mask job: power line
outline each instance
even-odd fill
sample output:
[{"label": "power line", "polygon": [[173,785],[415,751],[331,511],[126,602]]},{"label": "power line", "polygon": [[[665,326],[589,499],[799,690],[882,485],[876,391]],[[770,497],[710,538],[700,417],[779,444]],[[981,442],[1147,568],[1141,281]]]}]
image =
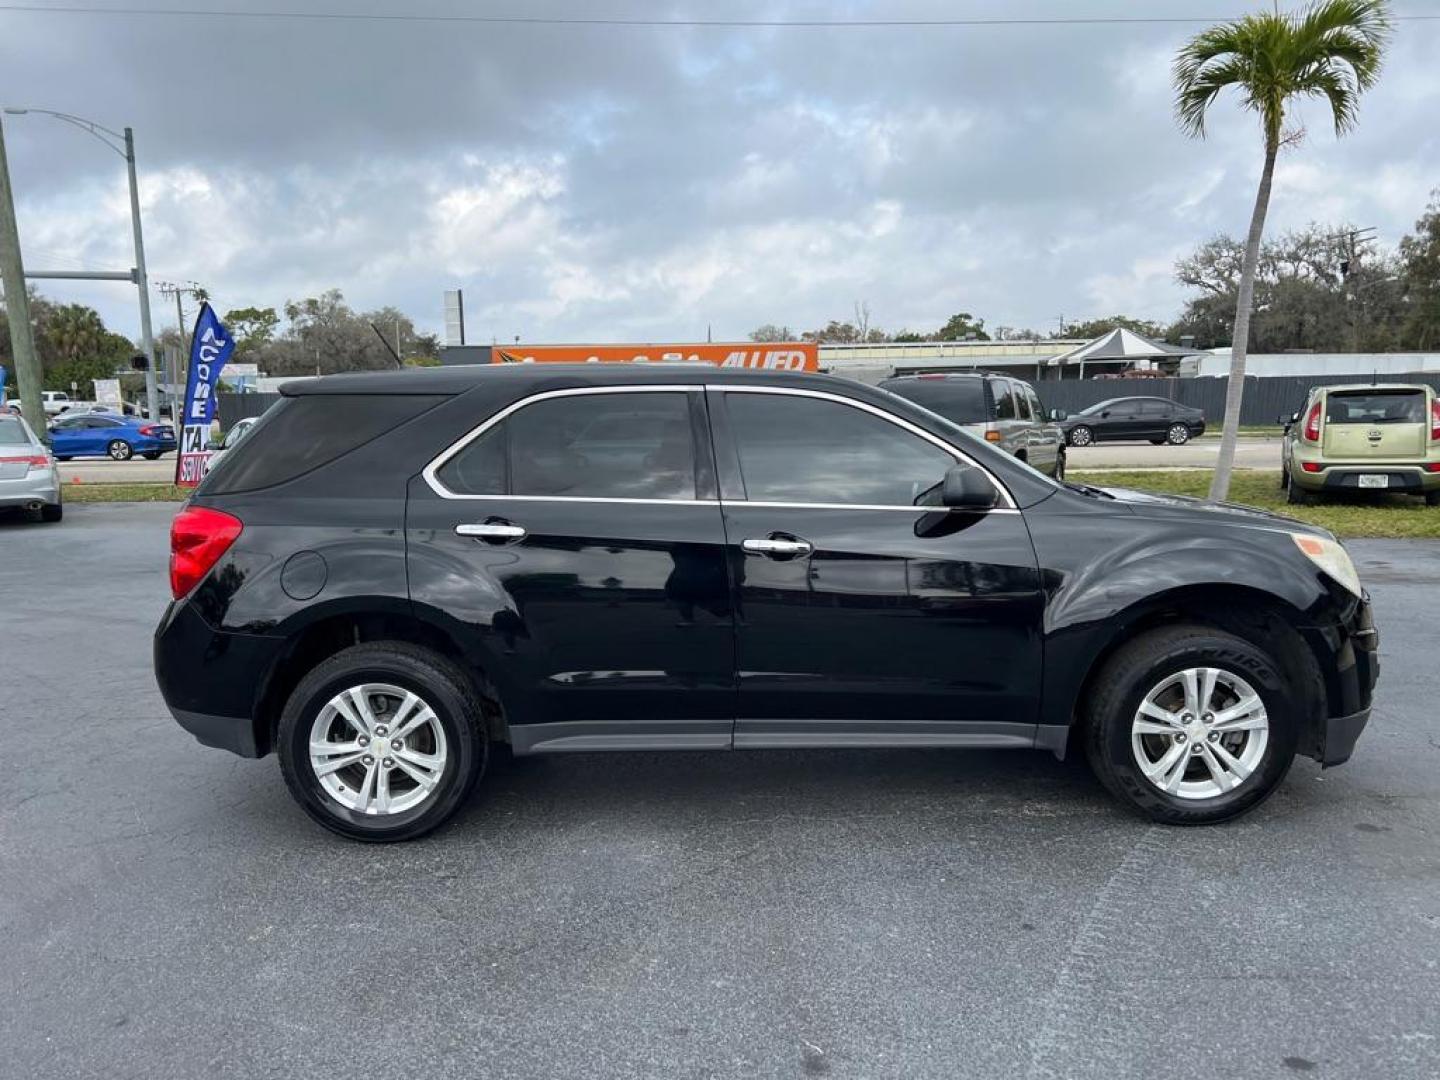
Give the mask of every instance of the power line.
[{"label": "power line", "polygon": [[[1012,27],[1206,24],[1229,21],[1239,15],[1211,17],[1107,16],[813,20],[749,19],[658,19],[618,17],[432,14],[344,11],[310,12],[291,10],[186,9],[143,7],[106,7],[71,5],[0,4],[0,12],[37,14],[98,15],[104,16],[265,20],[378,22],[383,23],[456,24],[556,27],[763,29],[909,29]],[[1440,14],[1392,15],[1392,21],[1440,21]]]}]

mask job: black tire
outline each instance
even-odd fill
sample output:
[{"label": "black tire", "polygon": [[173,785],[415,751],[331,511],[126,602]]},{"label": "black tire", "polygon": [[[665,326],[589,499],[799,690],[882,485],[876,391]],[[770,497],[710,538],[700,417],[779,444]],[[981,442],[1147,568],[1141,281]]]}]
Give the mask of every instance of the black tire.
[{"label": "black tire", "polygon": [[1282,461],[1282,467],[1279,482],[1281,490],[1287,490],[1290,482],[1288,467]]},{"label": "black tire", "polygon": [[106,453],[112,460],[121,461],[126,461],[133,457],[133,449],[129,443],[121,439],[111,440],[107,447]]},{"label": "black tire", "polygon": [[[323,661],[301,680],[284,707],[279,726],[277,745],[283,777],[293,796],[316,822],[341,835],[361,841],[388,842],[414,839],[438,827],[460,810],[486,767],[489,749],[482,703],[471,681],[455,663],[429,649],[394,641],[363,644],[348,648]],[[435,791],[423,802],[411,809],[384,816],[368,815],[342,805],[325,790],[310,764],[309,741],[312,724],[328,701],[345,688],[366,682],[388,683],[416,693],[430,705],[442,727],[449,752]]]},{"label": "black tire", "polygon": [[1148,441],[1153,445],[1161,445],[1165,444],[1166,440],[1165,438],[1153,438]]},{"label": "black tire", "polygon": [[67,462],[71,460],[71,456],[66,456],[56,455],[56,461]]},{"label": "black tire", "polygon": [[1185,425],[1176,423],[1171,425],[1167,431],[1165,441],[1172,445],[1185,445],[1190,439],[1190,434],[1189,430]]},{"label": "black tire", "polygon": [[1299,486],[1294,479],[1293,471],[1287,475],[1286,486],[1287,502],[1294,505],[1313,505],[1316,500],[1315,495]]},{"label": "black tire", "polygon": [[1427,506],[1440,506],[1440,490],[1425,493],[1425,501]]},{"label": "black tire", "polygon": [[[1294,692],[1280,668],[1264,650],[1250,642],[1217,629],[1194,625],[1169,627],[1147,633],[1119,649],[1087,689],[1081,715],[1086,752],[1094,772],[1105,787],[1127,807],[1159,823],[1175,825],[1207,825],[1234,819],[1254,809],[1276,789],[1292,765],[1299,739],[1301,719],[1294,705],[1302,697]],[[1239,676],[1252,686],[1263,702],[1270,725],[1265,749],[1249,776],[1231,791],[1203,799],[1184,798],[1163,792],[1142,773],[1131,747],[1131,723],[1146,694],[1167,676],[1195,666],[1219,668]]]},{"label": "black tire", "polygon": [[1078,425],[1069,432],[1067,440],[1070,446],[1088,446],[1094,444],[1094,437],[1092,429],[1084,425]]},{"label": "black tire", "polygon": [[61,521],[63,517],[63,504],[58,502],[54,504],[47,504],[42,507],[39,513],[40,520],[45,523],[56,523]]},{"label": "black tire", "polygon": [[1052,475],[1055,480],[1060,481],[1064,480],[1066,468],[1066,457],[1063,448],[1057,452],[1056,461]]},{"label": "black tire", "polygon": [[144,459],[153,461],[158,459],[162,456],[160,451],[148,451],[141,454]]}]

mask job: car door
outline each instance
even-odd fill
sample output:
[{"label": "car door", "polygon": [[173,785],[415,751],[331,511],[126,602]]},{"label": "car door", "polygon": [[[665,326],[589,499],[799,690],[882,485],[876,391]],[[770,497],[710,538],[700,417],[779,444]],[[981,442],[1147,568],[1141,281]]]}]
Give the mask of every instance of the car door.
[{"label": "car door", "polygon": [[1149,439],[1161,439],[1167,436],[1169,427],[1175,414],[1174,406],[1170,402],[1159,399],[1142,399],[1139,403],[1139,411],[1136,432],[1138,437]]},{"label": "car door", "polygon": [[57,421],[51,428],[52,451],[58,456],[79,456],[89,453],[86,447],[89,433],[86,424],[86,418],[78,416]]},{"label": "car door", "polygon": [[1033,419],[1031,427],[1029,462],[1041,471],[1050,474],[1054,471],[1062,438],[1060,429],[1049,421],[1033,389],[1027,384],[1019,384],[1020,392],[1024,395]]},{"label": "car door", "polygon": [[1119,399],[1102,412],[1096,431],[1098,438],[1110,441],[1135,439],[1140,437],[1139,430],[1142,423],[1139,416],[1138,403],[1133,399]]},{"label": "car door", "polygon": [[516,751],[656,747],[725,747],[730,744],[734,703],[734,642],[723,528],[706,425],[703,389],[697,385],[556,390],[531,396],[484,422],[412,481],[407,506],[407,554],[412,602],[460,622],[483,670],[497,685]]},{"label": "car door", "polygon": [[1029,745],[1037,718],[1042,602],[1034,552],[1022,517],[1002,492],[1002,505],[988,513],[954,512],[929,504],[948,468],[963,456],[947,443],[871,404],[824,392],[751,386],[716,388],[709,392],[736,610],[737,714],[735,746],[868,745]]},{"label": "car door", "polygon": [[83,429],[83,453],[87,455],[105,455],[110,442],[124,433],[118,430],[122,425],[111,419],[95,416],[85,417]]},{"label": "car door", "polygon": [[1016,454],[1025,448],[1024,428],[1019,419],[1019,406],[1013,383],[1009,379],[996,377],[989,380],[994,403],[994,428],[999,434],[999,445],[1009,453]]}]

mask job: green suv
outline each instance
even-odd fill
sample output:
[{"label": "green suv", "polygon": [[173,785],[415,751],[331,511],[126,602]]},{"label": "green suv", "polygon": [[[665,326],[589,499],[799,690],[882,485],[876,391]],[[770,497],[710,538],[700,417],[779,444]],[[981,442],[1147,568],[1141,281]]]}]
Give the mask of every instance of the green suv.
[{"label": "green suv", "polygon": [[1307,503],[1323,493],[1363,490],[1382,490],[1423,495],[1430,506],[1440,505],[1440,402],[1434,389],[1425,385],[1378,384],[1313,387],[1301,411],[1279,420],[1284,426],[1281,481],[1291,503]]}]

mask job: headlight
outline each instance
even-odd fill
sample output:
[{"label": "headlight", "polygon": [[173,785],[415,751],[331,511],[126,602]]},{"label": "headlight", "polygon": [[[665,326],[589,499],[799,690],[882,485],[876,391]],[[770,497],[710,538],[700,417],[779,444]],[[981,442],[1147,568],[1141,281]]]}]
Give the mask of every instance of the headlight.
[{"label": "headlight", "polygon": [[1354,565],[1345,548],[1338,541],[1309,534],[1291,533],[1291,537],[1300,551],[1338,583],[1358,597],[1363,595],[1362,587]]}]

